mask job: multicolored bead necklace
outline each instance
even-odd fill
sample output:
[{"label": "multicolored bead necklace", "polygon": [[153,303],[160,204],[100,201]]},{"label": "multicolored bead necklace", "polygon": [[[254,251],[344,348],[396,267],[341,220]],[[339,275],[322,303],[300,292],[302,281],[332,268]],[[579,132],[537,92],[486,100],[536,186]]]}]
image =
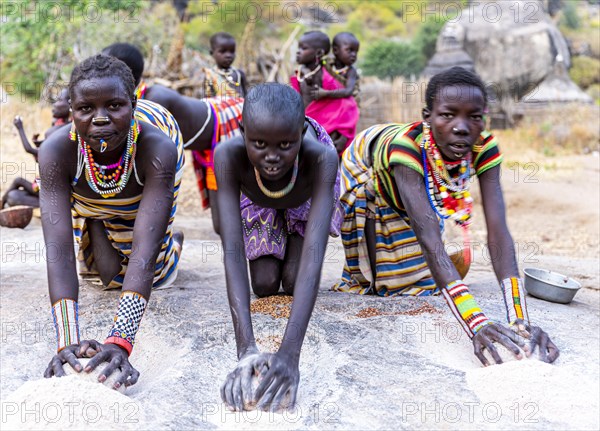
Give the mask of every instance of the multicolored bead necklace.
[{"label": "multicolored bead necklace", "polygon": [[429,126],[425,123],[423,127],[421,146],[426,185],[431,206],[442,219],[450,219],[462,226],[469,226],[471,217],[473,200],[469,191],[470,168],[472,156],[470,151],[466,157],[461,159],[458,177],[453,178],[449,173],[440,152],[432,138]]},{"label": "multicolored bead necklace", "polygon": [[262,193],[268,197],[274,199],[279,199],[285,196],[290,193],[294,186],[297,178],[299,159],[297,154],[294,164],[293,172],[292,177],[288,185],[284,188],[278,191],[272,191],[266,188],[262,182],[259,171],[254,167],[255,175],[257,183]]},{"label": "multicolored bead necklace", "polygon": [[[108,165],[100,165],[94,161],[91,147],[77,134],[78,144],[79,151],[83,154],[83,158],[86,170],[86,179],[91,189],[105,198],[111,197],[121,192],[125,187],[131,174],[136,150],[136,144],[140,131],[140,127],[137,121],[132,120],[130,130],[128,134],[127,143],[119,162]],[[110,175],[106,172],[111,170],[115,170]]]},{"label": "multicolored bead necklace", "polygon": [[348,65],[345,66],[339,69],[336,68],[335,63],[332,67],[333,72],[339,75],[343,75],[348,71],[349,67]]}]

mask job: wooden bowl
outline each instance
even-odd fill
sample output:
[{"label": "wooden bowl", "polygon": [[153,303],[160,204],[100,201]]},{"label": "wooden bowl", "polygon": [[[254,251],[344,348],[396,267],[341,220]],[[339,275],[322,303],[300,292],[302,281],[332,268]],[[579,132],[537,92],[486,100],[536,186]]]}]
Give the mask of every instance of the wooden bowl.
[{"label": "wooden bowl", "polygon": [[464,279],[468,273],[470,266],[470,262],[465,262],[462,249],[458,251],[453,253],[449,255],[450,258],[457,270],[461,278]]},{"label": "wooden bowl", "polygon": [[14,206],[0,211],[0,226],[12,228],[25,228],[30,222],[32,218],[33,214],[33,207],[29,206],[20,205],[18,206]]}]

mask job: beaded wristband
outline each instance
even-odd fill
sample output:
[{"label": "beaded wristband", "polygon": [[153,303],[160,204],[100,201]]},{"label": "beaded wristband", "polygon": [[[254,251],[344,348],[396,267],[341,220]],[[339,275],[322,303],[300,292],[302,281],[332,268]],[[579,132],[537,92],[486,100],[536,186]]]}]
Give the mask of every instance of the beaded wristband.
[{"label": "beaded wristband", "polygon": [[135,336],[139,328],[140,322],[144,313],[147,303],[146,299],[138,293],[130,291],[125,291],[121,293],[118,311],[115,316],[113,326],[109,333],[105,343],[115,344],[127,350],[129,356],[132,352]]},{"label": "beaded wristband", "polygon": [[458,280],[450,283],[442,291],[443,295],[456,318],[462,325],[467,334],[472,337],[484,326],[491,323],[479,307],[473,296],[470,293],[466,285],[462,281]]},{"label": "beaded wristband", "polygon": [[507,323],[513,323],[516,319],[521,319],[528,323],[529,321],[525,299],[525,295],[521,279],[517,277],[512,277],[502,280],[501,287],[507,312]]},{"label": "beaded wristband", "polygon": [[79,336],[78,315],[78,303],[72,299],[64,298],[52,304],[52,314],[57,336],[57,352],[59,352],[71,344],[79,344],[80,340]]}]

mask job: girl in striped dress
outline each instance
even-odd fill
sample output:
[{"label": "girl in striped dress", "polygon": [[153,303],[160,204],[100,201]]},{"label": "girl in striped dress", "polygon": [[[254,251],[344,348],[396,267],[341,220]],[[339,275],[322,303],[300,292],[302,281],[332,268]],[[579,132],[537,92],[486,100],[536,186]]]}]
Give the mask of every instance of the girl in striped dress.
[{"label": "girl in striped dress", "polygon": [[[476,355],[484,365],[489,365],[482,351],[487,348],[497,364],[502,361],[492,342],[499,342],[508,348],[520,359],[523,342],[518,334],[530,339],[531,354],[538,345],[542,361],[553,362],[560,353],[545,332],[529,323],[522,284],[518,270],[513,242],[506,223],[504,203],[500,183],[500,164],[502,159],[495,138],[484,130],[484,114],[487,102],[485,86],[477,75],[458,66],[433,77],[428,85],[422,123],[376,125],[358,134],[342,157],[342,195],[340,200],[345,210],[342,235],[346,259],[341,281],[332,288],[337,291],[385,296],[398,295],[432,295],[441,293],[464,329],[473,340]],[[507,320],[513,331],[488,319],[473,298],[444,247],[442,236],[444,220],[455,221],[462,229],[466,241],[461,262],[468,267],[470,262],[469,240],[468,236],[472,205],[469,187],[473,175],[478,176],[488,231],[488,247],[501,251],[492,255],[492,263],[502,291],[507,311]]]},{"label": "girl in striped dress", "polygon": [[[77,358],[94,356],[85,369],[91,370],[103,362],[109,362],[99,377],[102,381],[120,368],[115,387],[134,384],[140,375],[128,361],[136,334],[152,289],[166,287],[175,280],[183,236],[171,230],[183,166],[183,146],[178,126],[169,112],[155,104],[144,102],[136,108],[135,85],[131,70],[122,62],[105,54],[89,58],[74,68],[69,85],[70,103],[73,115],[72,127],[64,126],[46,140],[39,153],[41,184],[40,196],[43,230],[46,248],[50,254],[47,261],[49,291],[57,337],[57,352],[45,372],[46,377],[65,375],[62,365],[68,362],[77,372],[83,371]],[[79,341],[78,298],[79,284],[74,253],[73,231],[85,263],[96,270],[105,286],[122,290],[118,310],[105,342],[93,340]]]}]

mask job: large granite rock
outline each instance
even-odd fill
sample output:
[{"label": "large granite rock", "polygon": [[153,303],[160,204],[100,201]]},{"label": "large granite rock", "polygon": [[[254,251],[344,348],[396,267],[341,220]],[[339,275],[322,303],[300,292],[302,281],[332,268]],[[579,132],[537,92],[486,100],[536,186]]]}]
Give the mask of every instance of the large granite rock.
[{"label": "large granite rock", "polygon": [[[470,3],[457,18],[447,23],[438,39],[437,51],[424,73],[429,76],[443,69],[457,65],[470,67],[469,59],[473,60],[473,67],[485,82],[489,83],[492,115],[506,115],[506,125],[511,125],[519,101],[546,78],[554,70],[555,60],[559,55],[568,70],[571,63],[567,42],[546,12],[547,2],[536,0],[501,2],[489,0],[483,0]],[[560,91],[556,96],[560,99]]]}]

